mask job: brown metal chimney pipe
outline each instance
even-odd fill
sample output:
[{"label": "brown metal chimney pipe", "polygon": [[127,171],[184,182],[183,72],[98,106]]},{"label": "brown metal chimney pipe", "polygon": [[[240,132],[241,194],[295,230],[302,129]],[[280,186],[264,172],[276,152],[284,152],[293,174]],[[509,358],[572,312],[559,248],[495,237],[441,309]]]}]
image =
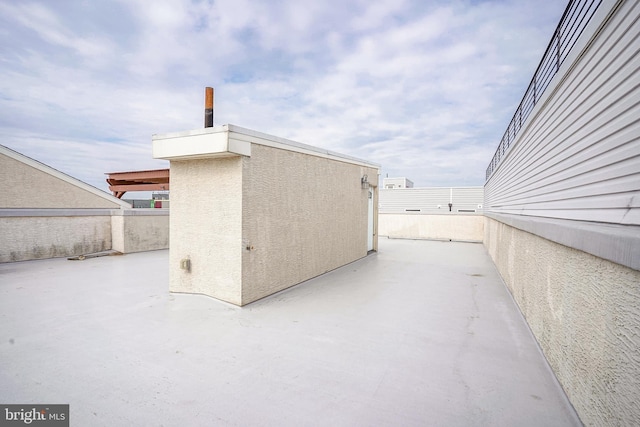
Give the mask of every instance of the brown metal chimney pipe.
[{"label": "brown metal chimney pipe", "polygon": [[205,115],[204,126],[205,128],[209,127],[213,127],[213,117],[214,91],[212,87],[206,87],[205,92]]}]

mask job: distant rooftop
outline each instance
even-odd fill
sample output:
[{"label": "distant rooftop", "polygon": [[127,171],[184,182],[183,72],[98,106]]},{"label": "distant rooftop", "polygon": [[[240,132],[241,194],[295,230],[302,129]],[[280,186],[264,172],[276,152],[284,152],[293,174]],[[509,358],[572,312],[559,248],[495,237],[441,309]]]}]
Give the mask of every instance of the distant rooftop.
[{"label": "distant rooftop", "polygon": [[0,401],[7,403],[70,403],[71,425],[404,425],[509,425],[528,426],[580,424],[483,246],[479,244],[381,239],[380,252],[240,309],[205,296],[168,293],[168,250],[72,261],[56,259],[0,264],[0,385]]},{"label": "distant rooftop", "polygon": [[[225,124],[212,127],[176,132],[153,135],[153,157],[167,160],[233,155],[242,155],[251,156],[251,144],[257,144],[310,155],[317,156],[368,167],[380,168],[379,164],[322,148],[309,145],[231,124]],[[172,140],[176,138],[184,138],[178,145]],[[191,138],[185,140],[186,136]]]}]

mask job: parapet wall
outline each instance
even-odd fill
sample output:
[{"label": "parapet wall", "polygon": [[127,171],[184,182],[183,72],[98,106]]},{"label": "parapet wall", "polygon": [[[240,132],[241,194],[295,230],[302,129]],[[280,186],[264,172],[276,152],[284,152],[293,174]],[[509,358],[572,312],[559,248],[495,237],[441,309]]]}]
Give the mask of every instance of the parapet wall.
[{"label": "parapet wall", "polygon": [[484,216],[480,215],[434,215],[412,214],[397,214],[379,213],[379,235],[391,238],[420,239],[449,240],[479,242],[483,242]]},{"label": "parapet wall", "polygon": [[585,425],[640,425],[640,350],[640,271],[632,269],[541,237],[490,218],[486,216],[484,244],[527,321],[554,372]]},{"label": "parapet wall", "polygon": [[71,256],[103,251],[111,249],[112,240],[110,210],[70,210],[16,209],[16,210],[0,210],[0,262],[9,262]]},{"label": "parapet wall", "polygon": [[112,249],[124,253],[161,249],[168,249],[169,221],[169,211],[162,209],[118,210],[104,209],[0,209],[0,262],[10,262],[72,256],[100,252]]}]

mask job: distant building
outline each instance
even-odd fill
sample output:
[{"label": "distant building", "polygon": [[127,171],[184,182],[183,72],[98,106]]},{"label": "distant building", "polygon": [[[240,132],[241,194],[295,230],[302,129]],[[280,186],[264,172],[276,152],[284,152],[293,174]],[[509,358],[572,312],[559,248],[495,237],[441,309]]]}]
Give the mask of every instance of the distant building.
[{"label": "distant building", "polygon": [[406,178],[402,177],[395,178],[383,178],[383,188],[387,189],[402,188],[413,188],[414,185],[413,182]]},{"label": "distant building", "polygon": [[459,214],[470,215],[483,215],[484,187],[437,187],[409,188],[405,191],[396,191],[386,187],[380,191],[379,214],[412,214],[445,215]]},{"label": "distant building", "polygon": [[381,189],[379,193],[379,235],[394,238],[429,239],[472,241],[478,242],[483,240],[483,209],[484,187],[430,187],[428,188],[407,188],[402,190],[391,188]]}]

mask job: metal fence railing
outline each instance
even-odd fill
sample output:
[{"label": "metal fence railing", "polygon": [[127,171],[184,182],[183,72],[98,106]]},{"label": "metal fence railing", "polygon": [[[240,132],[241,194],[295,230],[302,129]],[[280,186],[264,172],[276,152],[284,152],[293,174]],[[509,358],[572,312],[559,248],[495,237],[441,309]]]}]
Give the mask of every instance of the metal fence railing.
[{"label": "metal fence railing", "polygon": [[486,180],[488,180],[498,165],[540,98],[558,71],[600,4],[602,0],[571,0],[566,8],[530,83],[512,119],[508,126],[486,171]]}]

